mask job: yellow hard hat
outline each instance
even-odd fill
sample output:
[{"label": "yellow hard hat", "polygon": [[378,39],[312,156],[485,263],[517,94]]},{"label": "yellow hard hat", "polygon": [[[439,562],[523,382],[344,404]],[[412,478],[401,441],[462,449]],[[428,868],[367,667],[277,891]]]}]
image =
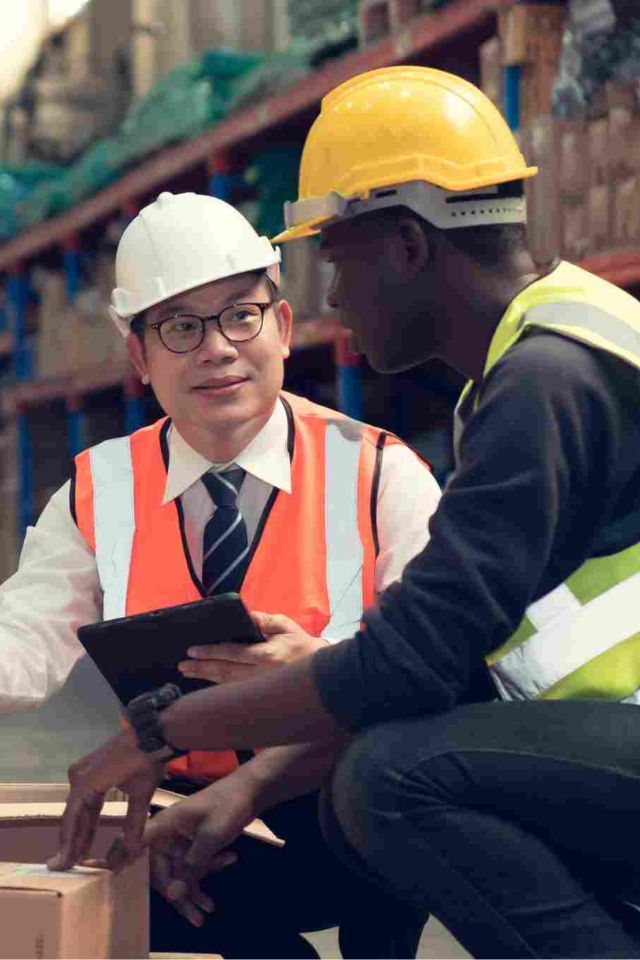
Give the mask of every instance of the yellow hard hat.
[{"label": "yellow hard hat", "polygon": [[[527,166],[510,128],[496,107],[477,87],[458,76],[428,67],[398,66],[374,70],[352,78],[331,91],[322,101],[321,112],[309,132],[301,159],[298,201],[285,205],[286,230],[273,240],[283,242],[316,233],[331,220],[366,212],[370,205],[347,209],[356,200],[387,199],[387,206],[400,200],[383,198],[384,188],[421,183],[426,203],[427,219],[446,227],[523,221],[524,201],[517,212],[512,198],[503,211],[497,201],[488,206],[489,188],[535,175],[538,168]],[[475,213],[460,206],[461,194],[477,191],[482,195],[481,208],[475,200]],[[445,205],[448,193],[457,193],[455,219]],[[432,206],[443,208],[433,216],[428,216]]]}]

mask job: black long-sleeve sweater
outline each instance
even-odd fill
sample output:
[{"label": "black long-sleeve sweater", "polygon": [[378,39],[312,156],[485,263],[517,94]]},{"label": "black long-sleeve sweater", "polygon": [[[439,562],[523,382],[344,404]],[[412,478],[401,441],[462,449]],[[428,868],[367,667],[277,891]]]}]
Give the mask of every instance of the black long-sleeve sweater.
[{"label": "black long-sleeve sweater", "polygon": [[316,654],[314,662],[315,679],[322,700],[340,723],[353,730],[391,719],[446,710],[470,696],[472,677],[477,676],[485,655],[499,647],[515,631],[528,605],[558,586],[590,556],[616,552],[640,540],[640,372],[628,364],[564,337],[542,331],[524,337],[501,358],[481,385],[477,407],[464,426],[460,444],[459,465],[430,524],[431,542],[407,567],[401,582],[387,589],[377,608],[366,613],[365,628],[352,638]]}]

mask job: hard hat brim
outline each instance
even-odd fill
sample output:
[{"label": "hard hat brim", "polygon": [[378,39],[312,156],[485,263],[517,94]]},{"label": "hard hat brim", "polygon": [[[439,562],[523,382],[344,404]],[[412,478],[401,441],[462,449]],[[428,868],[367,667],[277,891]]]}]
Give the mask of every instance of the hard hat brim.
[{"label": "hard hat brim", "polygon": [[282,232],[270,240],[272,244],[278,244],[288,242],[306,237],[317,235],[325,224],[314,221],[313,222],[303,223],[287,229]]},{"label": "hard hat brim", "polygon": [[[417,180],[388,186],[382,191],[373,190],[364,198],[359,197],[343,198],[343,205],[339,213],[331,209],[331,196],[300,203],[288,203],[285,208],[285,216],[290,224],[299,205],[302,216],[298,223],[293,223],[270,242],[280,244],[318,234],[328,225],[354,219],[373,210],[396,206],[404,206],[418,214],[438,228],[447,230],[475,226],[526,222],[526,205],[522,197],[497,197],[499,184],[475,186],[464,191],[458,190],[451,191],[423,180]],[[517,181],[537,175],[538,167],[526,167]],[[304,218],[304,213],[313,208],[319,209],[326,205],[324,215],[315,214],[312,218]],[[456,207],[447,208],[454,197]],[[486,196],[494,192],[496,197]]]}]

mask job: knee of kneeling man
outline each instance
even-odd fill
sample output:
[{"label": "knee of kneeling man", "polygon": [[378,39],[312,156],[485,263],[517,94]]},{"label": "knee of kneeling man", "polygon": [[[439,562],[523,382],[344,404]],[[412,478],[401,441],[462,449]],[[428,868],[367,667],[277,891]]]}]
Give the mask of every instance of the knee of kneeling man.
[{"label": "knee of kneeling man", "polygon": [[392,816],[397,809],[396,796],[398,781],[391,768],[391,759],[385,746],[385,739],[379,730],[373,728],[357,738],[347,749],[336,766],[328,794],[332,809],[346,839],[355,847],[369,846],[370,840],[378,835],[381,817],[384,820],[387,810]]}]

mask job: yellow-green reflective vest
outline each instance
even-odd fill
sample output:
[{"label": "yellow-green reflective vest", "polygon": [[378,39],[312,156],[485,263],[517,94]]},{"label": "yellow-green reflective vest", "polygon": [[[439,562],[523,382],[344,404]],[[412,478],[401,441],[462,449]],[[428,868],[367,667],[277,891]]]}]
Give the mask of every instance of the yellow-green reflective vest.
[{"label": "yellow-green reflective vest", "polygon": [[[640,703],[640,541],[615,554],[587,559],[566,581],[530,605],[513,636],[486,659],[498,691],[504,699],[596,699]],[[490,346],[484,370],[484,377],[528,328],[542,328],[582,342],[612,354],[640,370],[640,304],[635,298],[600,278],[563,261],[550,274],[532,284],[514,299],[499,323]],[[461,398],[462,403],[473,384],[468,384]]]}]

